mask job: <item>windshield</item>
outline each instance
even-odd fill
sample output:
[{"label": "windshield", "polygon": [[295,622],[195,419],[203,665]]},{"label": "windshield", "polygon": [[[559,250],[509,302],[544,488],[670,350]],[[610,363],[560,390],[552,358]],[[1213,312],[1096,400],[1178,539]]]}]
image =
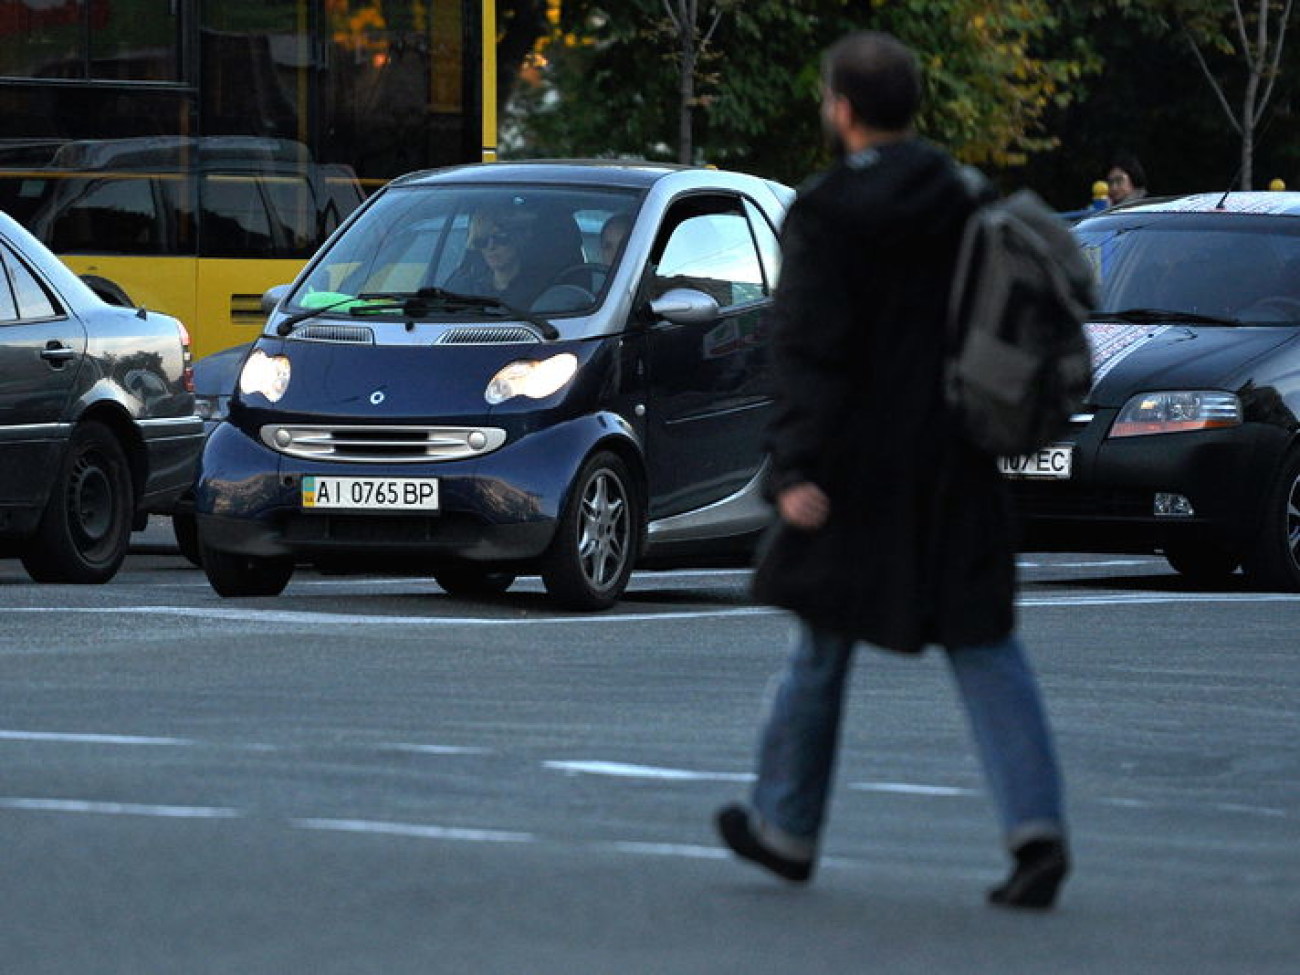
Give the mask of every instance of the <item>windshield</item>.
[{"label": "windshield", "polygon": [[[600,302],[640,201],[637,194],[613,189],[560,186],[443,184],[434,186],[396,186],[383,193],[316,263],[285,307],[291,312],[317,310],[351,315],[358,297],[399,299],[417,294],[431,300],[430,313],[442,317],[501,317],[502,307],[532,314],[566,315],[590,313]],[[368,317],[407,316],[412,306],[399,301],[368,308]],[[447,295],[492,299],[485,302],[437,301]]]},{"label": "windshield", "polygon": [[1123,218],[1099,219],[1080,224],[1075,233],[1099,278],[1099,300],[1097,312],[1110,314],[1146,310],[1167,311],[1252,324],[1300,324],[1300,219],[1208,214],[1136,214]]}]

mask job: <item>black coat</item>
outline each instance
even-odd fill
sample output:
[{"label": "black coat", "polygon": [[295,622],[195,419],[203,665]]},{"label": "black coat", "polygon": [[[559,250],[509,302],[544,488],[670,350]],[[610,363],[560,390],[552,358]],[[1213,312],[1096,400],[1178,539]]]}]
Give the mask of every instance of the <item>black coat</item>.
[{"label": "black coat", "polygon": [[919,651],[927,642],[951,646],[990,642],[1006,636],[1014,626],[1014,553],[1008,499],[994,459],[969,447],[958,437],[943,399],[941,381],[947,297],[961,231],[972,205],[948,157],[934,145],[915,139],[879,147],[839,164],[802,188],[782,232],[783,265],[772,314],[774,365],[778,379],[778,408],[768,436],[773,490],[809,479],[829,494],[832,512],[827,526],[812,533],[776,525],[761,550],[753,585],[757,599],[792,610],[816,626],[899,651]]}]

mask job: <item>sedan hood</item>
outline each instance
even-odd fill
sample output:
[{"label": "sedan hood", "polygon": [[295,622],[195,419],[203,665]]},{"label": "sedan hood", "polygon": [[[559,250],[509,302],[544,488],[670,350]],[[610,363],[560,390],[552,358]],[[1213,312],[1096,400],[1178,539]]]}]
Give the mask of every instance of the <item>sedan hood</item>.
[{"label": "sedan hood", "polygon": [[1189,325],[1137,325],[1125,323],[1092,323],[1086,326],[1093,352],[1094,386],[1087,402],[1096,407],[1119,407],[1136,392],[1164,389],[1238,389],[1250,376],[1251,363],[1299,335],[1300,330],[1291,326],[1244,327]]}]

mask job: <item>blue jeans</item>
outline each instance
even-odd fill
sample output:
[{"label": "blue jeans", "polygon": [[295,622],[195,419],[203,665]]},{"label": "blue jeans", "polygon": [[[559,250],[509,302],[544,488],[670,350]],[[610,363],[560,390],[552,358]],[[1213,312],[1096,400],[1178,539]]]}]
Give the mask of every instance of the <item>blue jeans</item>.
[{"label": "blue jeans", "polygon": [[[1008,847],[1013,850],[1028,840],[1065,837],[1060,778],[1050,733],[1035,679],[1015,634],[989,645],[947,648],[947,657],[965,708]],[[761,739],[758,776],[752,795],[753,806],[765,826],[775,828],[791,840],[814,849],[824,821],[837,749],[844,692],[855,641],[802,624],[798,641],[779,685]]]}]

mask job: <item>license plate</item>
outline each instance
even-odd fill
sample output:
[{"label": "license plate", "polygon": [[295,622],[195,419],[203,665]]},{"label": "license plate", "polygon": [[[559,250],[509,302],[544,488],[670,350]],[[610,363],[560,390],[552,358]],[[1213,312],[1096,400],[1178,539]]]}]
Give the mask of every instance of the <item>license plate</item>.
[{"label": "license plate", "polygon": [[1067,445],[1053,445],[1028,455],[999,458],[999,468],[1004,476],[1015,478],[1069,479],[1072,471],[1072,447]]},{"label": "license plate", "polygon": [[439,487],[437,478],[387,478],[320,476],[304,476],[301,485],[301,502],[304,509],[338,509],[392,511],[412,510],[437,511],[439,506]]}]

